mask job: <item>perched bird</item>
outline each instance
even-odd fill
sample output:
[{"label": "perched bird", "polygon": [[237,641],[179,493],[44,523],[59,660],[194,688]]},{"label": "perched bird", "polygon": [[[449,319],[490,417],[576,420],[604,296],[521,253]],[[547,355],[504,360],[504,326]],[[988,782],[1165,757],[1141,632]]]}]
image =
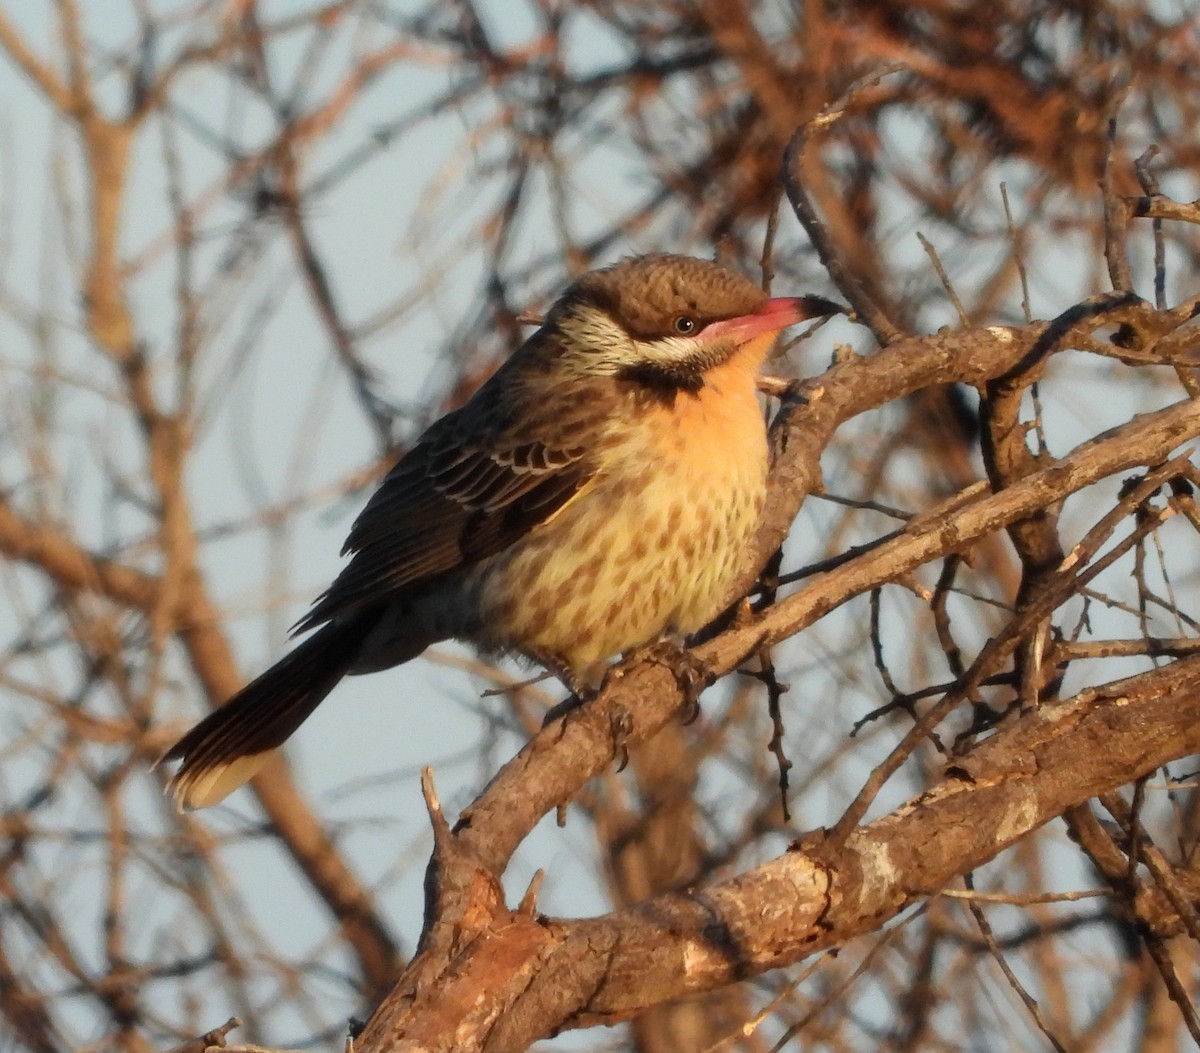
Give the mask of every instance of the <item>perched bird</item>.
[{"label": "perched bird", "polygon": [[213,805],[251,777],[345,675],[376,671],[409,661],[437,640],[464,638],[487,652],[516,652],[559,672],[574,687],[588,681],[604,660],[675,633],[694,633],[718,615],[742,566],[763,504],[768,464],[765,426],[755,379],[778,332],[789,325],[843,310],[820,297],[769,299],[752,281],[708,261],[658,253],[626,260],[576,279],[552,307],[543,324],[466,404],[435,422],[395,465],[354,523],[343,550],[352,559],[294,629],[311,635],[171,747],[163,760],[183,759],[170,790],[185,808]]}]

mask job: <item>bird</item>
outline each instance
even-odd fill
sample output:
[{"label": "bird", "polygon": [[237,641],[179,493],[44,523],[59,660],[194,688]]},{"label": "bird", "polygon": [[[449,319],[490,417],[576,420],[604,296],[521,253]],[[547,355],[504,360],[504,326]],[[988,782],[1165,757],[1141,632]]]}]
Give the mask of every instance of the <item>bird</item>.
[{"label": "bird", "polygon": [[181,809],[213,806],[253,776],[344,676],[379,671],[409,661],[438,641],[463,639],[487,654],[514,654],[544,665],[578,693],[615,657],[668,638],[688,637],[709,623],[736,598],[727,595],[745,562],[766,495],[769,444],[756,380],[777,335],[791,325],[845,310],[818,296],[769,298],[750,278],[699,258],[661,253],[626,258],[573,280],[554,303],[541,325],[465,403],[434,422],[396,462],[353,523],[342,551],[351,558],[292,631],[302,642],[169,747],[161,761],[183,761],[167,786]]}]

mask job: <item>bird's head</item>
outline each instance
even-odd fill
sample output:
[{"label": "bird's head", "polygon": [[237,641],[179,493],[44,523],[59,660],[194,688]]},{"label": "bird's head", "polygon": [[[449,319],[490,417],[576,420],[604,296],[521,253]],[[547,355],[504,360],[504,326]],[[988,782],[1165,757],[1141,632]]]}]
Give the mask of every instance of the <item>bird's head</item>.
[{"label": "bird's head", "polygon": [[696,390],[703,385],[703,374],[724,362],[749,343],[771,337],[789,325],[843,311],[844,307],[814,296],[769,299],[751,280],[716,264],[691,257],[657,254],[626,259],[612,266],[585,274],[570,286],[551,309],[545,325],[559,337],[556,367],[576,376],[612,376],[671,390]]}]

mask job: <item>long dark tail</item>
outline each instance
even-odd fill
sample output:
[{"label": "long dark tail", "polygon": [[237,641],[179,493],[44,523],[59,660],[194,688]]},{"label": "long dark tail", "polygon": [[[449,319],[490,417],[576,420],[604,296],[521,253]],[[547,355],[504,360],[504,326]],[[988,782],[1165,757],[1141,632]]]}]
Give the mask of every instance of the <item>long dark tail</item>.
[{"label": "long dark tail", "polygon": [[380,612],[370,609],[325,625],[193,728],[165,753],[161,761],[182,760],[182,764],[168,786],[178,806],[190,809],[214,805],[251,778],[349,671]]}]

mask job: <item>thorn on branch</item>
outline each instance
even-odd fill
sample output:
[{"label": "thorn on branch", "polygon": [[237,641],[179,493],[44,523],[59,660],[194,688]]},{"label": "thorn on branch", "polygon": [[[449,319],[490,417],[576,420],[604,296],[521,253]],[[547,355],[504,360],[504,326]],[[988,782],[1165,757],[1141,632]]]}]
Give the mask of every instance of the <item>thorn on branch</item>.
[{"label": "thorn on branch", "polygon": [[532,877],[525,893],[517,909],[519,913],[534,917],[537,913],[536,901],[545,877],[544,869],[539,868]]},{"label": "thorn on branch", "polygon": [[422,793],[430,819],[436,843],[440,843],[446,838],[452,836],[449,825],[444,815],[435,786],[431,767],[425,765],[421,772],[421,785]]},{"label": "thorn on branch", "polygon": [[226,1038],[228,1033],[242,1026],[244,1021],[234,1015],[225,1024],[211,1030],[204,1034],[172,1048],[168,1053],[203,1053],[211,1049],[226,1049]]}]

